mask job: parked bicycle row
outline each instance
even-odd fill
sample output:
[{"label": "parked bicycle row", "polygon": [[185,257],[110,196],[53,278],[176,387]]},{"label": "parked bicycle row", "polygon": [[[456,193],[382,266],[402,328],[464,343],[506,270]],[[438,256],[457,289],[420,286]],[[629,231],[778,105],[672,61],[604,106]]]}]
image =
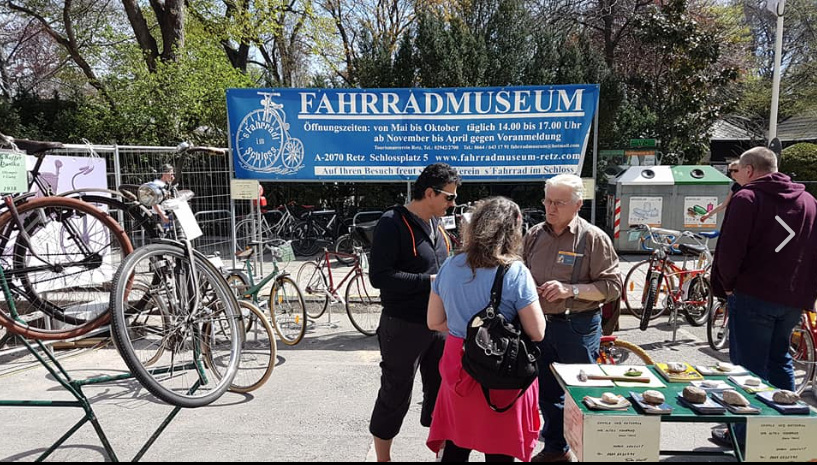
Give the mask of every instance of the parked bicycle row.
[{"label": "parked bicycle row", "polygon": [[[337,210],[327,209],[322,210],[310,205],[299,205],[293,201],[269,210],[261,204],[261,215],[248,215],[237,219],[236,228],[237,245],[242,249],[259,240],[269,243],[290,241],[294,252],[298,256],[312,257],[325,248],[341,254],[352,254],[357,246],[369,252],[376,223],[386,208],[363,208],[353,213],[342,213]],[[454,206],[450,215],[443,218],[445,230],[455,249],[459,249],[462,245],[461,234],[468,209],[472,207],[472,202]],[[523,233],[536,224],[544,221],[544,211],[540,208],[528,208],[523,210]],[[341,255],[334,257],[342,264],[348,265],[352,262]]]},{"label": "parked bicycle row", "polygon": [[[0,142],[12,155],[35,154],[38,161],[29,173],[29,190],[36,186],[41,198],[29,193],[4,197],[5,209],[0,218],[0,241],[2,245],[2,284],[6,305],[0,311],[0,323],[11,334],[37,340],[63,340],[85,336],[108,325],[115,345],[134,377],[158,399],[182,407],[200,407],[217,400],[227,389],[250,390],[266,380],[275,361],[275,344],[267,318],[253,306],[239,303],[218,269],[189,243],[200,232],[187,202],[194,193],[179,190],[176,182],[155,181],[141,186],[122,186],[117,190],[94,189],[55,194],[40,172],[46,152],[60,148],[59,144],[17,140],[3,136]],[[219,149],[181,144],[176,153],[179,162],[176,171],[180,178],[185,159],[195,153],[224,153]],[[144,234],[152,242],[134,250],[129,235]],[[154,206],[173,217],[166,225],[156,219]],[[116,221],[114,215],[123,220],[127,228]]]}]

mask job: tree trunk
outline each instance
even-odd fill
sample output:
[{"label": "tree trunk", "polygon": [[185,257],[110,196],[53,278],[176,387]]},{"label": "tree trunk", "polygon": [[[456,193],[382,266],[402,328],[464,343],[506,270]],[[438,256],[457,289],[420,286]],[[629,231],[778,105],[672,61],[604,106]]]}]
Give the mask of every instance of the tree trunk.
[{"label": "tree trunk", "polygon": [[137,42],[142,50],[147,66],[150,72],[156,72],[156,60],[159,55],[158,46],[156,41],[150,32],[149,27],[136,0],[122,0],[122,2],[135,35]]},{"label": "tree trunk", "polygon": [[185,5],[184,0],[150,0],[158,21],[161,30],[163,46],[161,58],[164,62],[175,62],[177,58],[177,52],[184,48],[184,25]]}]

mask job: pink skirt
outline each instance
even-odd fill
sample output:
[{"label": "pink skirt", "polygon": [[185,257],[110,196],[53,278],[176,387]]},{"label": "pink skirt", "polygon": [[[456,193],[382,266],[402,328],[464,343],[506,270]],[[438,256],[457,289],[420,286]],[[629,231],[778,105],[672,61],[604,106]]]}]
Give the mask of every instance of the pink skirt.
[{"label": "pink skirt", "polygon": [[[436,454],[448,439],[459,447],[486,453],[511,456],[528,463],[536,445],[541,425],[538,409],[538,380],[534,382],[509,410],[499,414],[492,410],[485,399],[480,385],[462,367],[461,360],[464,340],[449,334],[446,341],[444,353],[439,366],[442,379],[427,443],[428,447]],[[519,391],[493,390],[489,394],[494,405],[501,408],[507,405],[518,395]]]}]

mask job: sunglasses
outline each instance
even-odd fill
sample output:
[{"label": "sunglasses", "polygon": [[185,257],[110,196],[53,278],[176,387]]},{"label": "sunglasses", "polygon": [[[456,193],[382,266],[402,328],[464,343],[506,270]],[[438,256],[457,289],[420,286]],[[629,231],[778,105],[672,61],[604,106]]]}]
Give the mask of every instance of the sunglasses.
[{"label": "sunglasses", "polygon": [[447,196],[445,197],[448,202],[453,202],[457,199],[458,195],[455,193],[450,193],[440,189],[433,188],[434,191],[438,194],[444,194]]}]

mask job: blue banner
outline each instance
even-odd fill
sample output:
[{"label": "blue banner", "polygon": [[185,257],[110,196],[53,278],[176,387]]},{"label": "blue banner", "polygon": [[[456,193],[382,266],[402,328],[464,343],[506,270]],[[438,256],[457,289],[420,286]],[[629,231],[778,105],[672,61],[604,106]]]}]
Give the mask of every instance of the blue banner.
[{"label": "blue banner", "polygon": [[236,178],[278,181],[414,181],[425,166],[437,162],[444,162],[456,167],[466,181],[538,181],[557,174],[578,173],[582,165],[599,96],[598,85],[574,85],[498,88],[414,89],[231,89],[227,91],[228,124]]}]

